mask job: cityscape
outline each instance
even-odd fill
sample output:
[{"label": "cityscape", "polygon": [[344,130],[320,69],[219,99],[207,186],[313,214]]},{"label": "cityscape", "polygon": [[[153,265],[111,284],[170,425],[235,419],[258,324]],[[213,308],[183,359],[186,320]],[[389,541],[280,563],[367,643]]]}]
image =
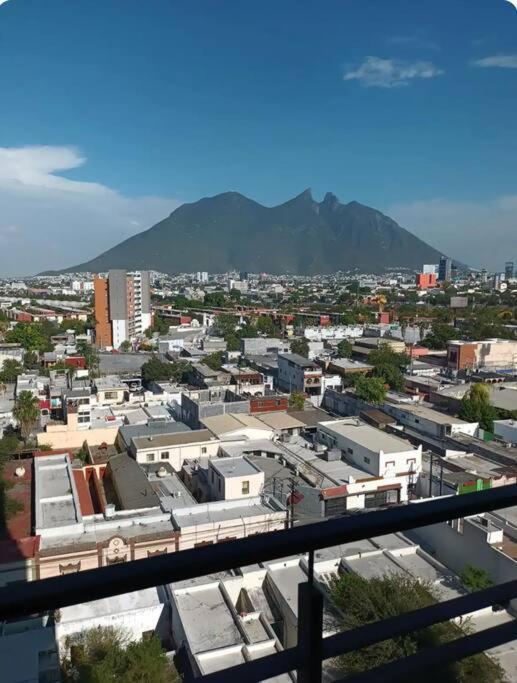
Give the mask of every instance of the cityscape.
[{"label": "cityscape", "polygon": [[[0,0],[0,74],[5,104],[0,109],[0,349],[0,681],[8,683],[200,682],[357,683],[428,681],[499,683],[517,682],[517,205],[515,189],[515,7],[481,0],[465,27],[463,2],[423,9],[406,0],[376,8],[378,26],[372,21],[373,3],[327,1],[321,8],[304,1],[255,8],[227,0],[217,3],[136,3]],[[341,70],[336,83],[317,71],[324,63]]]}]

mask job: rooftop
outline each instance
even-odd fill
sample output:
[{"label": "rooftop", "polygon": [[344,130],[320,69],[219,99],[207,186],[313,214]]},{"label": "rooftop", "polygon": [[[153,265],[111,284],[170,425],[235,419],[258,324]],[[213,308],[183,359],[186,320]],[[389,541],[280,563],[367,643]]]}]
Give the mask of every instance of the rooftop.
[{"label": "rooftop", "polygon": [[468,424],[467,422],[457,417],[445,414],[426,406],[422,404],[397,404],[397,410],[398,410],[412,414],[437,424],[449,425],[464,424]]},{"label": "rooftop", "polygon": [[144,425],[124,425],[119,428],[119,436],[123,439],[124,443],[129,444],[132,439],[136,438],[163,435],[168,435],[191,431],[190,427],[181,422],[162,422],[152,421]]},{"label": "rooftop", "polygon": [[268,504],[259,497],[245,498],[198,504],[194,506],[173,511],[172,515],[175,526],[179,529],[200,525],[214,524],[246,517],[252,517],[279,513],[284,514],[282,507],[279,503],[270,498]]},{"label": "rooftop", "polygon": [[163,448],[212,441],[217,441],[209,429],[202,429],[200,430],[187,431],[183,430],[181,432],[175,433],[152,435],[145,437],[132,438],[131,440],[137,450],[153,448]]},{"label": "rooftop", "polygon": [[263,430],[266,432],[271,430],[261,421],[252,415],[224,413],[226,414],[209,417],[204,417],[201,422],[218,437],[229,432],[242,430],[248,428]]},{"label": "rooftop", "polygon": [[298,354],[290,353],[282,353],[284,354],[279,354],[278,358],[287,360],[287,361],[305,369],[322,370],[315,362],[308,359]]},{"label": "rooftop", "polygon": [[301,429],[306,427],[305,423],[300,420],[295,418],[293,415],[286,412],[276,411],[275,412],[259,414],[258,419],[263,423],[274,430],[295,429]]},{"label": "rooftop", "polygon": [[337,434],[344,437],[373,452],[395,453],[414,450],[412,446],[405,441],[382,430],[380,430],[355,418],[322,423],[322,427],[325,431]]},{"label": "rooftop", "polygon": [[210,466],[224,478],[228,478],[250,476],[256,475],[261,471],[247,459],[243,457],[229,457],[227,458],[215,458],[210,461]]},{"label": "rooftop", "polygon": [[117,375],[107,375],[95,379],[95,384],[97,391],[116,390],[125,390],[128,388],[126,386]]},{"label": "rooftop", "polygon": [[159,500],[141,467],[135,460],[123,452],[110,458],[108,462],[106,476],[110,476],[118,499],[122,508],[126,510],[131,510],[155,507],[159,506]]}]

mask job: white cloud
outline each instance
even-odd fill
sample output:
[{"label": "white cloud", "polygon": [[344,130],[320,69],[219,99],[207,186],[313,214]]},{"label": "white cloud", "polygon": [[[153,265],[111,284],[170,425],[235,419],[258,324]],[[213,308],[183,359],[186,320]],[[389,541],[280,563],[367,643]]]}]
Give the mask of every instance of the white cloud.
[{"label": "white cloud", "polygon": [[517,258],[517,195],[508,195],[484,201],[455,201],[439,198],[393,204],[385,208],[385,212],[401,225],[439,250],[475,267],[487,267],[493,270],[503,271],[505,260]]},{"label": "white cloud", "polygon": [[494,67],[499,68],[504,68],[517,69],[517,55],[515,54],[513,55],[496,55],[483,58],[472,62],[473,66],[488,68]]},{"label": "white cloud", "polygon": [[427,61],[410,62],[393,59],[385,59],[369,55],[358,68],[346,72],[343,77],[345,81],[356,80],[366,87],[377,87],[390,88],[406,86],[414,79],[426,79],[438,76],[445,73],[432,63]]},{"label": "white cloud", "polygon": [[2,209],[0,216],[0,275],[33,273],[45,269],[67,267],[90,259],[124,239],[152,225],[168,215],[180,202],[173,198],[149,196],[127,197],[100,183],[78,181],[63,177],[58,173],[84,166],[86,159],[73,147],[34,146],[19,148],[0,148],[0,205]]}]

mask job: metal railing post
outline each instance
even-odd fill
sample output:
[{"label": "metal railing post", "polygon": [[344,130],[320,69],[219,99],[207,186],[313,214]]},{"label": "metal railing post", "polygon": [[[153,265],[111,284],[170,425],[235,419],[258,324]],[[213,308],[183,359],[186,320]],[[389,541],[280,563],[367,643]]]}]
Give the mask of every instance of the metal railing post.
[{"label": "metal railing post", "polygon": [[323,594],[310,582],[299,583],[298,594],[298,662],[297,679],[298,683],[321,683],[322,665],[323,615]]}]

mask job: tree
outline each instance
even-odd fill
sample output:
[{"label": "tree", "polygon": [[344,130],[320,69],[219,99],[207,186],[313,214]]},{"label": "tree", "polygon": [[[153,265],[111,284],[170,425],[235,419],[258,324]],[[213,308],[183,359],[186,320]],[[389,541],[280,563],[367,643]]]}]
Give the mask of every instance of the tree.
[{"label": "tree", "polygon": [[304,337],[300,337],[302,338],[293,339],[290,344],[290,348],[292,353],[300,355],[308,359],[309,351],[309,345],[308,340]]},{"label": "tree", "polygon": [[303,410],[305,405],[305,395],[301,392],[294,391],[290,394],[289,401],[289,407],[290,407],[296,410]]},{"label": "tree", "polygon": [[170,362],[160,360],[158,356],[153,354],[146,363],[142,364],[141,371],[142,377],[145,382],[160,381],[166,381],[170,380],[172,371]]},{"label": "tree", "polygon": [[70,657],[65,657],[62,662],[62,678],[65,683],[80,681],[84,683],[108,683],[108,681],[123,681],[131,683],[172,683],[179,680],[177,672],[167,659],[166,654],[156,636],[137,642],[131,642],[123,629],[111,627],[98,627],[84,631],[69,638],[67,644],[70,649]]},{"label": "tree", "polygon": [[378,348],[371,351],[368,357],[368,363],[373,365],[373,375],[382,379],[391,389],[398,390],[403,389],[404,385],[403,375],[410,361],[409,356],[404,353],[395,352],[387,343],[382,343]]},{"label": "tree", "polygon": [[2,368],[0,372],[0,382],[15,382],[18,376],[23,373],[23,367],[16,359],[6,358],[3,363]]},{"label": "tree", "polygon": [[458,331],[453,327],[445,323],[436,321],[432,324],[430,333],[425,338],[422,343],[425,346],[431,349],[442,350],[446,348],[449,340],[458,338]]},{"label": "tree", "polygon": [[488,573],[482,569],[469,564],[466,564],[460,575],[461,582],[466,589],[471,592],[479,591],[488,588],[493,585],[493,583]]},{"label": "tree", "polygon": [[223,351],[217,351],[207,355],[203,359],[203,363],[212,369],[216,371],[221,370],[223,362],[224,356]]},{"label": "tree", "polygon": [[256,326],[257,331],[261,334],[267,336],[274,336],[276,332],[276,329],[273,321],[270,316],[266,315],[262,315],[257,319]]},{"label": "tree", "polygon": [[86,366],[89,371],[90,377],[95,377],[97,374],[99,369],[100,361],[98,352],[96,348],[90,344],[84,341],[80,341],[77,345],[78,352],[85,358]]},{"label": "tree", "polygon": [[38,420],[40,415],[39,403],[38,398],[29,391],[22,391],[17,397],[15,406],[13,410],[13,415],[20,425],[20,430],[23,440],[26,442]]},{"label": "tree", "polygon": [[52,346],[49,339],[50,335],[48,334],[49,330],[41,323],[30,323],[20,322],[11,330],[6,333],[6,341],[10,343],[17,343],[21,345],[28,351],[38,351],[43,352],[52,350]]},{"label": "tree", "polygon": [[352,351],[353,347],[351,342],[345,339],[343,339],[338,343],[337,348],[338,353],[340,358],[348,358],[352,355]]},{"label": "tree", "polygon": [[131,344],[128,340],[124,340],[120,345],[119,350],[123,352],[127,352],[131,350]]},{"label": "tree", "polygon": [[460,407],[458,414],[460,418],[469,422],[479,422],[481,428],[493,433],[493,422],[497,417],[497,411],[490,403],[490,393],[488,388],[485,384],[479,383],[475,383],[470,388],[463,398]]},{"label": "tree", "polygon": [[30,370],[38,368],[40,367],[39,357],[38,353],[34,351],[26,351],[23,362],[25,369]]},{"label": "tree", "polygon": [[[436,600],[431,592],[431,587],[422,583],[420,579],[400,574],[396,574],[368,580],[351,573],[345,573],[335,582],[331,589],[332,598],[342,613],[342,629],[349,630],[434,604]],[[398,636],[346,654],[339,658],[339,663],[349,676],[398,659],[402,659],[425,648],[443,644],[463,635],[462,630],[452,622],[445,622],[423,629],[413,631],[403,636]],[[484,653],[460,661],[431,670],[419,672],[419,679],[424,683],[433,683],[438,679],[444,683],[462,682],[477,683],[502,683],[504,676],[501,667]],[[405,683],[415,679],[412,675],[399,679]]]},{"label": "tree", "polygon": [[386,397],[386,389],[384,381],[381,377],[367,377],[361,374],[357,378],[355,382],[355,392],[358,399],[377,405],[383,403]]},{"label": "tree", "polygon": [[81,335],[86,333],[90,326],[88,321],[83,321],[75,319],[64,319],[59,326],[61,331],[73,330],[76,335]]}]

